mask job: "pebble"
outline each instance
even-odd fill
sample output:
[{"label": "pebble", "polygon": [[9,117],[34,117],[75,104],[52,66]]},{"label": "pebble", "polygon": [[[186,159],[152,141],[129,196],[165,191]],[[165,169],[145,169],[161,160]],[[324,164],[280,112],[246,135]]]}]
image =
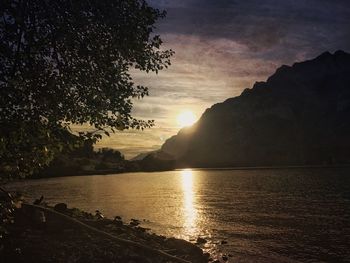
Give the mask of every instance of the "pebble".
[{"label": "pebble", "polygon": [[131,222],[128,224],[131,226],[138,226],[140,223],[140,221],[136,219],[131,219]]},{"label": "pebble", "polygon": [[95,216],[99,219],[104,219],[104,215],[98,210],[94,211],[96,212]]},{"label": "pebble", "polygon": [[59,203],[55,205],[54,208],[55,211],[62,213],[66,212],[67,208],[67,204],[63,203]]},{"label": "pebble", "polygon": [[196,244],[203,244],[207,243],[207,240],[203,238],[199,237],[198,237],[196,242],[198,243]]}]

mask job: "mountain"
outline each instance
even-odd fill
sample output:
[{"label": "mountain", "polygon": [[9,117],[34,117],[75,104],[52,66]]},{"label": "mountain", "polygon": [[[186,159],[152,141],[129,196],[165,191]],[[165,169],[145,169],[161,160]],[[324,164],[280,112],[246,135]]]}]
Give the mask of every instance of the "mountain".
[{"label": "mountain", "polygon": [[155,151],[149,151],[151,152],[147,152],[141,153],[137,155],[130,159],[130,161],[140,161],[142,160],[150,154],[151,154]]},{"label": "mountain", "polygon": [[189,128],[181,129],[178,134],[167,140],[161,148],[161,152],[172,156],[177,162],[177,166],[204,167],[255,166],[339,164],[350,163],[350,54],[342,51],[338,51],[333,54],[327,52],[322,54],[314,59],[289,66],[283,65],[265,82],[256,82],[252,88],[244,90],[241,95],[214,105],[205,111],[197,123]]}]

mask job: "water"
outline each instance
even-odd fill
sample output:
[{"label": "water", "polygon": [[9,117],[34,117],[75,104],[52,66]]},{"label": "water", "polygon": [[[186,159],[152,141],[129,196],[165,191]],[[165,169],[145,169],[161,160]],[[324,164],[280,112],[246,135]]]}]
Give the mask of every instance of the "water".
[{"label": "water", "polygon": [[[277,170],[184,170],[164,172],[69,177],[33,180],[6,185],[7,189],[21,189],[28,198],[38,198],[42,193],[48,203],[66,202],[72,207],[76,207],[93,212],[98,209],[109,217],[122,216],[125,221],[134,218],[142,220],[144,226],[151,228],[154,232],[168,236],[174,236],[194,241],[200,236],[208,240],[203,249],[216,254],[232,254],[228,262],[350,262],[350,170],[342,169],[303,169]],[[228,244],[220,244],[224,240]]]}]

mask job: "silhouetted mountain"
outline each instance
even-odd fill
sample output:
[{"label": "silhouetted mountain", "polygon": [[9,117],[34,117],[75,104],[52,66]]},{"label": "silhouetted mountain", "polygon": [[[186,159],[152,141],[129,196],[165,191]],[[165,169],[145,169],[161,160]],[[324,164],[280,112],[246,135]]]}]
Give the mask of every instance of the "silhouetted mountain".
[{"label": "silhouetted mountain", "polygon": [[141,153],[130,159],[130,161],[140,161],[144,159],[144,158],[150,154],[154,153],[156,151],[149,151],[151,152],[147,152]]},{"label": "silhouetted mountain", "polygon": [[141,160],[137,161],[141,170],[144,171],[154,171],[171,170],[175,168],[175,161],[172,155],[169,154],[162,151],[154,151]]},{"label": "silhouetted mountain", "polygon": [[350,163],[350,54],[338,50],[333,54],[326,52],[314,59],[289,66],[282,65],[266,82],[256,82],[252,89],[245,89],[240,96],[228,99],[222,103],[215,104],[204,112],[200,119],[193,127],[181,129],[177,135],[172,137],[165,142],[161,149],[164,153],[172,155],[177,161],[178,166],[207,167],[291,165],[337,164]]}]

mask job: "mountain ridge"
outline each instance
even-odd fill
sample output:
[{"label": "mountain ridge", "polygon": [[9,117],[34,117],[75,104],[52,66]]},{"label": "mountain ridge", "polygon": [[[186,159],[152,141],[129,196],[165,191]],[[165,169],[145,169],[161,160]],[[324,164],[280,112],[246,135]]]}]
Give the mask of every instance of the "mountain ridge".
[{"label": "mountain ridge", "polygon": [[240,96],[227,99],[223,102],[214,104],[204,112],[199,120],[191,127],[182,129],[163,144],[160,151],[173,156],[177,161],[177,166],[206,167],[296,165],[341,164],[350,162],[349,152],[350,146],[350,110],[350,54],[343,51],[337,51],[333,54],[325,52],[313,59],[295,63],[291,66],[283,65],[276,70],[265,82],[256,82],[251,89],[245,89]]}]

